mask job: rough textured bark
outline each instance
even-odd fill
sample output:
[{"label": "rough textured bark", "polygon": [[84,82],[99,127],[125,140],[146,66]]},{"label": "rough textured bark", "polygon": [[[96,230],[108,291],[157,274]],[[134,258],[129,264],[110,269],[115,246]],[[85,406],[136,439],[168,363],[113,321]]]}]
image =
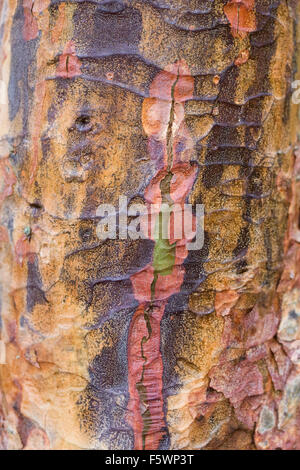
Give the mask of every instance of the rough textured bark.
[{"label": "rough textured bark", "polygon": [[[0,160],[1,333],[0,346],[0,447],[6,449],[300,449],[300,378],[299,374],[300,314],[299,188],[300,154],[297,148],[298,108],[291,101],[292,83],[298,76],[299,7],[296,0],[151,0],[113,1],[3,0],[0,6],[0,77],[2,85]],[[160,240],[111,240],[101,244],[96,234],[96,210],[100,203],[118,204],[119,195],[128,196],[129,204],[171,201],[205,205],[205,241],[202,250],[187,252],[187,239],[165,243]]]}]

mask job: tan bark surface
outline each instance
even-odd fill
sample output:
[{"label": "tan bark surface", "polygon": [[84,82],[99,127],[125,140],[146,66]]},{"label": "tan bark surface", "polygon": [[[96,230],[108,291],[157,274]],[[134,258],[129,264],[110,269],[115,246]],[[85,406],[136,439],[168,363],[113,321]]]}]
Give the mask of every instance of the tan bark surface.
[{"label": "tan bark surface", "polygon": [[[296,0],[130,0],[118,1],[1,0],[0,7],[0,66],[1,104],[0,127],[0,297],[0,449],[300,449],[300,242],[299,199],[300,153],[297,149],[298,108],[292,101],[292,82],[298,78],[300,9]],[[203,249],[188,253],[185,239],[165,245],[156,240],[98,240],[96,208],[103,202],[118,206],[119,195],[127,196],[129,204],[171,201],[205,205],[205,236]]]}]

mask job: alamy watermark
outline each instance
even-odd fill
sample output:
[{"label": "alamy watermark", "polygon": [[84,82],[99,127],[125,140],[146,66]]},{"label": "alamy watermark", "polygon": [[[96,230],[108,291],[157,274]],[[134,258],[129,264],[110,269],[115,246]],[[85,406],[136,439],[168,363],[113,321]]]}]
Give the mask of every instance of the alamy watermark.
[{"label": "alamy watermark", "polygon": [[204,205],[200,204],[193,206],[190,204],[174,204],[170,203],[154,204],[132,204],[128,206],[128,200],[126,196],[119,196],[118,209],[111,204],[101,204],[98,208],[96,214],[100,219],[97,225],[97,235],[100,240],[104,241],[109,239],[114,240],[118,239],[121,240],[129,239],[133,240],[144,239],[151,239],[155,241],[162,240],[169,240],[170,244],[176,243],[185,244],[189,251],[202,249],[204,242]]}]

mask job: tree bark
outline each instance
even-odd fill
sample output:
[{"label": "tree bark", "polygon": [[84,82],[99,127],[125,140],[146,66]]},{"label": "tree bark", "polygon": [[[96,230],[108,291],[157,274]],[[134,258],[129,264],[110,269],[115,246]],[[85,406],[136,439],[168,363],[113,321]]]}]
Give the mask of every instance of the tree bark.
[{"label": "tree bark", "polygon": [[[299,8],[297,0],[127,0],[117,1],[3,0],[0,6],[1,179],[0,192],[1,301],[0,346],[0,449],[300,449],[300,249],[300,153],[297,149],[298,107],[292,102],[293,82],[299,78]],[[138,239],[99,240],[99,204],[112,204],[118,213],[118,229],[122,228],[119,196],[127,197],[129,211],[135,204],[172,204],[204,205],[204,244],[200,250],[188,251],[188,238],[162,240],[161,235]],[[161,228],[160,212],[154,218]]]}]

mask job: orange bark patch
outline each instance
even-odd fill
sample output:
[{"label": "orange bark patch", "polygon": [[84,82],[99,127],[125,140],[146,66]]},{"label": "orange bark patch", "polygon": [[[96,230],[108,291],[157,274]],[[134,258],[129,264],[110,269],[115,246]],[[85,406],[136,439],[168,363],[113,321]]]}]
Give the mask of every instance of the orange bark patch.
[{"label": "orange bark patch", "polygon": [[240,66],[247,62],[249,58],[249,50],[243,50],[245,51],[241,51],[237,58],[235,60],[235,65]]},{"label": "orange bark patch", "polygon": [[[172,269],[172,273],[168,275],[162,275],[158,274],[158,278],[155,286],[154,301],[161,301],[167,299],[172,295],[179,292],[183,281],[185,271],[183,267],[176,264]],[[135,297],[140,303],[151,302],[151,288],[154,277],[154,268],[150,265],[143,270],[131,276],[131,280]],[[183,262],[186,256],[182,258],[177,257]]]},{"label": "orange bark patch", "polygon": [[149,95],[152,97],[158,98],[162,100],[171,101],[173,99],[177,102],[183,102],[193,97],[194,83],[194,79],[190,74],[186,61],[182,60],[171,65],[167,66],[165,70],[157,74],[150,86]]},{"label": "orange bark patch", "polygon": [[151,301],[151,285],[153,281],[154,277],[154,271],[153,266],[149,265],[139,272],[131,276],[131,280],[135,297],[140,303],[147,302]]},{"label": "orange bark patch", "polygon": [[232,0],[226,4],[224,8],[224,11],[231,26],[231,32],[234,37],[238,37],[245,38],[247,34],[256,30],[256,19],[254,9],[254,0]]},{"label": "orange bark patch", "polygon": [[113,80],[114,76],[114,72],[109,72],[105,74],[107,75],[106,76],[107,80]]},{"label": "orange bark patch", "polygon": [[38,25],[37,18],[42,11],[49,7],[50,0],[23,0],[24,19],[23,36],[26,41],[34,39],[38,36]]}]

